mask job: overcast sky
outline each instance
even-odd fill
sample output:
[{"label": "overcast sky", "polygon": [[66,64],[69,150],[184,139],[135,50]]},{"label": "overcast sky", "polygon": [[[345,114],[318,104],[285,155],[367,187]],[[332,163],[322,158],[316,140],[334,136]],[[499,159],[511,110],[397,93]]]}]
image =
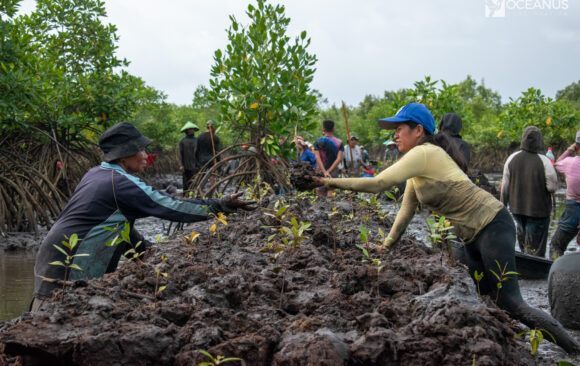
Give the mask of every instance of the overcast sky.
[{"label": "overcast sky", "polygon": [[[382,96],[384,91],[409,87],[426,75],[454,83],[461,81],[469,74],[477,80],[485,79],[486,86],[501,93],[504,103],[510,97],[516,98],[530,86],[540,88],[545,95],[554,97],[557,90],[580,79],[580,0],[335,0],[270,0],[286,5],[286,15],[292,19],[287,33],[293,37],[305,29],[312,40],[308,51],[318,57],[313,85],[333,104],[343,101],[355,107],[367,94]],[[230,26],[228,15],[232,14],[246,25],[245,11],[248,0],[105,0],[109,23],[116,24],[120,38],[118,55],[130,60],[129,72],[142,78],[150,85],[166,93],[168,102],[190,105],[195,87],[207,84],[214,51],[227,45],[226,29]],[[34,6],[34,0],[25,0],[22,4],[23,11]]]}]

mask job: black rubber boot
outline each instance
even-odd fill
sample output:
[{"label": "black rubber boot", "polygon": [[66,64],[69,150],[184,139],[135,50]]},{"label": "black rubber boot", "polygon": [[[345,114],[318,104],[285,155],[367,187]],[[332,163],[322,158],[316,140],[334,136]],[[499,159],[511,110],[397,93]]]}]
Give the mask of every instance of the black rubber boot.
[{"label": "black rubber boot", "polygon": [[553,260],[555,255],[559,257],[563,255],[567,247],[569,242],[576,236],[576,233],[569,233],[562,230],[559,227],[554,234],[551,240],[550,245],[550,259]]}]

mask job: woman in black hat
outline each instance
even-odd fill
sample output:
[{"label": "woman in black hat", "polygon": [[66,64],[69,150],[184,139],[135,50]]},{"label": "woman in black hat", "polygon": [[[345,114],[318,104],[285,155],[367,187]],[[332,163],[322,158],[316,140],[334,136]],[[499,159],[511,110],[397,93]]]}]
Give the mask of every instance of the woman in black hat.
[{"label": "woman in black hat", "polygon": [[[79,240],[73,254],[84,254],[73,258],[72,263],[83,270],[70,270],[66,278],[69,280],[97,278],[114,271],[122,254],[141,241],[138,251],[144,251],[149,244],[134,227],[135,219],[153,216],[168,220],[182,222],[192,222],[206,220],[209,214],[220,212],[231,213],[240,208],[251,210],[247,202],[239,200],[241,193],[234,194],[223,199],[178,199],[155,190],[133,175],[143,171],[147,165],[147,154],[145,148],[153,141],[142,134],[130,122],[123,122],[113,126],[102,134],[99,140],[99,146],[104,153],[104,161],[87,172],[81,180],[63,211],[41,244],[36,258],[34,300],[32,306],[33,311],[37,310],[43,299],[50,297],[57,284],[46,279],[64,280],[67,268],[49,264],[56,261],[65,262],[65,255],[55,248],[75,234]],[[115,228],[122,230],[126,222],[130,225],[130,243],[124,242],[115,246],[105,246],[107,242],[115,237],[116,233],[106,228]]]}]

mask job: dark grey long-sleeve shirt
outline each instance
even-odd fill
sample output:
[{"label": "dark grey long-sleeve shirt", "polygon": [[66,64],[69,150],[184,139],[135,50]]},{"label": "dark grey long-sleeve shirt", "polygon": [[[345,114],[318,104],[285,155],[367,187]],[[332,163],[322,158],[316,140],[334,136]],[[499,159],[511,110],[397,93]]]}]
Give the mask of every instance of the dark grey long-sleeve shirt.
[{"label": "dark grey long-sleeve shirt", "polygon": [[[88,256],[75,257],[72,262],[80,267],[82,271],[72,269],[66,278],[71,280],[100,277],[115,270],[121,255],[130,248],[127,243],[108,247],[104,244],[118,234],[104,228],[116,228],[121,231],[127,221],[131,227],[130,237],[133,246],[144,238],[132,227],[136,219],[153,216],[172,221],[191,222],[206,220],[209,214],[227,210],[222,207],[222,201],[210,199],[183,199],[172,197],[155,190],[136,177],[127,173],[118,165],[104,162],[87,172],[78,185],[63,211],[41,244],[36,258],[35,271],[35,296],[42,298],[49,297],[57,285],[42,280],[41,276],[52,279],[63,280],[65,275],[65,267],[49,264],[55,261],[65,262],[66,256],[53,246],[62,247],[62,241],[68,241],[72,234],[77,234],[80,239],[72,254],[88,254]],[[145,250],[143,243],[140,249]]]}]

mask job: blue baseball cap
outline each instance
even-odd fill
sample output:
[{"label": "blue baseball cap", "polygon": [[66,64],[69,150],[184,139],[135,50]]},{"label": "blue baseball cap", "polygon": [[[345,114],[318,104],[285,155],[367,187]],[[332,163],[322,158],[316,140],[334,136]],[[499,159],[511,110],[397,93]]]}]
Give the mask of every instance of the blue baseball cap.
[{"label": "blue baseball cap", "polygon": [[411,103],[404,106],[397,112],[395,116],[381,119],[378,120],[378,124],[381,128],[390,129],[396,129],[398,123],[411,121],[419,124],[430,134],[434,134],[435,124],[433,116],[426,106],[420,103]]}]

